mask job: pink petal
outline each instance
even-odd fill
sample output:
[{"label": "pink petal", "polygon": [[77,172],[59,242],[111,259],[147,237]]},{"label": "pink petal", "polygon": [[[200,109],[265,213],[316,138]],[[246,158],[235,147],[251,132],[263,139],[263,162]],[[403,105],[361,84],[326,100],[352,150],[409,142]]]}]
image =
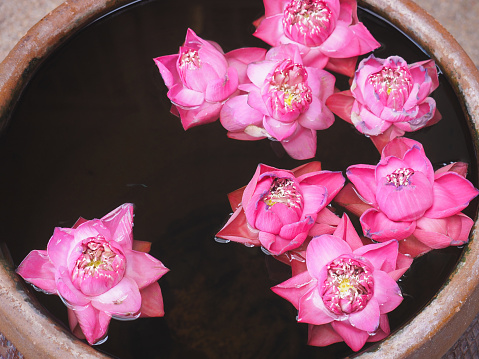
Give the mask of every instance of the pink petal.
[{"label": "pink petal", "polygon": [[300,298],[297,320],[299,322],[312,324],[316,325],[320,325],[329,323],[338,319],[338,316],[333,313],[326,308],[321,297],[318,292],[318,288],[314,288]]},{"label": "pink petal", "polygon": [[204,101],[204,93],[189,89],[185,87],[181,84],[174,84],[167,94],[168,98],[176,105],[183,107],[193,107],[200,106]]},{"label": "pink petal", "polygon": [[151,250],[151,242],[145,241],[133,240],[133,242],[132,249],[136,251],[147,253]]},{"label": "pink petal", "polygon": [[468,206],[470,201],[478,195],[479,191],[467,180],[460,175],[454,172],[447,172],[435,180],[433,187],[433,204],[425,214],[426,217],[433,218],[444,218],[458,213]]},{"label": "pink petal", "polygon": [[229,97],[237,90],[238,86],[238,74],[236,69],[230,66],[225,77],[216,79],[208,82],[206,89],[205,96],[205,100],[209,102],[220,102],[224,101]]},{"label": "pink petal", "polygon": [[379,208],[391,221],[412,221],[420,218],[433,205],[432,188],[431,183],[427,177],[421,172],[414,172],[409,179],[409,185],[403,185],[396,187],[393,183],[388,183],[385,177],[380,178],[381,183],[378,187],[376,198]]},{"label": "pink petal", "polygon": [[164,309],[162,293],[159,285],[156,281],[148,286],[140,290],[141,298],[141,306],[140,310],[141,314],[140,317],[160,317],[164,316]]},{"label": "pink petal", "polygon": [[365,331],[353,327],[347,322],[335,321],[331,323],[333,329],[342,337],[345,342],[351,349],[355,351],[359,351],[364,345],[369,337],[369,334]]},{"label": "pink petal", "polygon": [[334,201],[349,211],[353,214],[359,217],[367,210],[371,208],[371,205],[365,203],[357,193],[356,189],[351,183],[347,183],[338,193],[334,198]]},{"label": "pink petal", "polygon": [[220,121],[222,125],[226,130],[234,132],[245,130],[247,126],[252,125],[261,126],[264,117],[262,113],[248,105],[248,95],[239,95],[241,96],[236,96],[226,101],[221,110],[220,115]]},{"label": "pink petal", "polygon": [[437,179],[445,173],[450,172],[455,172],[459,174],[461,176],[465,178],[467,174],[468,168],[468,164],[464,162],[453,162],[435,171],[435,179]]},{"label": "pink petal", "polygon": [[[308,234],[304,232],[300,232],[292,239],[285,238],[280,235],[276,235],[271,233],[265,232],[260,232],[258,236],[262,246],[274,255],[279,255],[284,253],[290,250],[295,249],[302,245]],[[285,231],[285,234],[290,235],[294,234],[293,230],[288,231],[288,227]]]},{"label": "pink petal", "polygon": [[366,135],[371,136],[376,136],[380,134],[385,132],[391,125],[391,123],[373,113],[368,109],[366,107],[355,102],[351,113],[351,120],[357,130]]},{"label": "pink petal", "polygon": [[124,248],[132,249],[133,235],[132,237],[133,217],[133,204],[127,203],[120,206],[111,212],[101,218],[103,225],[110,230],[111,237],[114,241],[118,243]]},{"label": "pink petal", "polygon": [[267,60],[263,61],[248,64],[247,73],[248,77],[251,81],[256,87],[261,88],[265,82],[266,78],[276,67],[278,65],[276,61],[270,61]]},{"label": "pink petal", "polygon": [[233,214],[230,218],[226,224],[216,235],[217,237],[236,242],[243,243],[256,246],[260,246],[261,244],[258,239],[258,231],[253,229],[247,224],[246,217],[242,208],[238,208]]},{"label": "pink petal", "polygon": [[380,319],[380,326],[378,330],[372,335],[370,334],[368,339],[367,342],[376,342],[381,340],[385,338],[390,334],[390,330],[388,318],[386,314],[381,314]]},{"label": "pink petal", "polygon": [[[373,296],[369,301],[365,307],[361,310],[357,312],[351,313],[349,317],[349,321],[352,326],[360,330],[368,332],[372,332],[376,331],[379,326],[380,309],[377,301]],[[376,288],[376,281],[375,283],[375,290]]]},{"label": "pink petal", "polygon": [[264,0],[265,14],[268,17],[283,13],[284,8],[288,3],[288,1],[283,0],[277,1],[279,0]]},{"label": "pink petal", "polygon": [[335,236],[341,238],[347,242],[350,247],[353,251],[363,246],[362,242],[358,235],[347,214],[345,212],[339,222],[336,229],[333,234]]},{"label": "pink petal", "polygon": [[257,210],[255,221],[252,223],[255,228],[261,231],[275,234],[279,234],[282,226],[282,221],[275,212],[266,209],[267,205],[262,201],[258,203],[258,212]]},{"label": "pink petal", "polygon": [[173,55],[169,55],[155,58],[154,61],[157,66],[164,81],[166,86],[170,88],[176,83],[180,83],[181,81],[178,74],[176,66],[178,60],[179,54],[175,54]]},{"label": "pink petal", "polygon": [[307,111],[306,111],[298,117],[299,124],[304,127],[313,130],[323,130],[329,128],[334,122],[334,116],[330,109],[325,106],[326,105],[314,96],[313,99]]},{"label": "pink petal", "polygon": [[22,261],[16,271],[24,280],[50,294],[56,293],[55,272],[56,270],[49,258],[46,250],[33,250]]},{"label": "pink petal", "polygon": [[345,179],[341,172],[325,171],[321,171],[318,173],[312,173],[306,174],[298,178],[298,182],[300,182],[301,186],[306,185],[318,186],[322,186],[326,188],[327,194],[327,204],[331,201],[341,189],[344,185]]},{"label": "pink petal", "polygon": [[302,160],[309,159],[314,157],[316,153],[317,144],[316,131],[308,129],[298,126],[298,127],[295,133],[286,139],[280,142],[290,157],[297,160]]},{"label": "pink petal", "polygon": [[300,298],[304,295],[316,285],[316,281],[310,276],[310,274],[306,271],[294,276],[286,281],[275,286],[271,288],[273,292],[285,299],[291,302],[297,310],[299,308]]},{"label": "pink petal", "polygon": [[336,228],[340,222],[340,218],[336,215],[327,207],[325,207],[319,212],[317,217],[316,222],[310,230],[308,235],[314,237],[324,234],[333,234]]},{"label": "pink petal", "polygon": [[314,214],[314,218],[313,222],[315,221],[317,213],[328,204],[327,198],[328,194],[326,187],[319,185],[305,185],[301,184],[300,186],[303,196],[304,200],[303,215],[309,216]]},{"label": "pink petal", "polygon": [[467,216],[461,213],[442,219],[433,219],[424,217],[417,221],[417,227],[414,233],[415,238],[429,247],[436,249],[444,248],[453,245],[462,245],[467,243],[470,231],[474,223],[474,221]]},{"label": "pink petal", "polygon": [[232,210],[236,211],[241,204],[242,197],[246,186],[244,186],[232,192],[228,193],[228,199],[230,203]]},{"label": "pink petal", "polygon": [[313,238],[308,247],[306,253],[306,261],[309,272],[313,278],[319,278],[324,267],[330,262],[341,255],[352,253],[352,251],[348,244],[342,239],[335,236],[325,234],[321,236]]},{"label": "pink petal", "polygon": [[229,66],[233,67],[237,70],[239,83],[244,83],[249,82],[247,75],[247,67],[250,63],[264,60],[266,50],[262,48],[241,48],[230,51],[225,55],[225,59],[226,57]]},{"label": "pink petal", "polygon": [[351,118],[352,107],[355,100],[352,95],[350,90],[346,90],[348,91],[338,92],[330,95],[326,101],[326,104],[331,111],[342,119],[349,123],[352,123]]},{"label": "pink petal", "polygon": [[65,267],[57,268],[56,275],[56,284],[58,295],[62,297],[69,305],[76,306],[83,306],[88,305],[91,301],[91,299],[85,295],[74,286],[71,280],[70,274]]},{"label": "pink petal", "polygon": [[382,152],[381,158],[385,158],[391,156],[403,159],[407,152],[413,148],[413,147],[417,147],[422,155],[425,156],[425,153],[422,145],[420,142],[404,137],[399,137],[391,140],[384,148]]},{"label": "pink petal", "polygon": [[274,16],[263,18],[253,35],[258,38],[262,40],[268,44],[272,46],[279,46],[279,35],[283,33],[282,22],[283,14],[279,14]]},{"label": "pink petal", "polygon": [[177,109],[181,119],[182,126],[186,130],[192,127],[209,123],[216,121],[218,118],[222,107],[222,103],[210,103],[204,102],[200,107],[193,109],[185,109],[178,107]]},{"label": "pink petal", "polygon": [[404,240],[399,241],[399,252],[404,255],[411,258],[415,258],[420,256],[432,250],[432,248],[421,242],[412,235]]},{"label": "pink petal", "polygon": [[374,278],[374,294],[373,298],[378,302],[381,314],[387,313],[397,308],[403,299],[400,288],[394,279],[386,273],[380,270],[375,270],[373,274]]},{"label": "pink petal", "polygon": [[124,315],[139,312],[141,305],[141,296],[137,285],[135,281],[125,276],[117,285],[105,293],[98,296],[92,299],[92,305],[97,309],[111,315]]},{"label": "pink petal", "polygon": [[276,138],[278,141],[282,141],[286,139],[289,140],[289,137],[293,135],[297,129],[298,125],[296,121],[291,123],[288,123],[277,120],[269,116],[265,116],[263,120],[263,126],[266,130],[271,136]]},{"label": "pink petal", "polygon": [[370,138],[373,143],[379,152],[380,153],[382,152],[386,145],[396,138],[404,135],[405,132],[394,125],[392,125],[383,133],[376,136],[371,136]]},{"label": "pink petal", "polygon": [[321,162],[317,161],[313,161],[297,167],[292,170],[293,173],[297,178],[303,175],[308,173],[321,171]]},{"label": "pink petal", "polygon": [[344,75],[348,76],[350,78],[354,76],[355,71],[358,58],[356,55],[352,57],[344,58],[336,58],[330,57],[325,67],[327,70],[335,72]]},{"label": "pink petal", "polygon": [[107,332],[111,316],[88,305],[84,307],[73,307],[69,312],[69,319],[71,331],[75,333],[78,324],[82,332],[90,345],[93,345],[100,340],[104,338]]},{"label": "pink petal", "polygon": [[347,168],[346,174],[348,178],[354,185],[358,193],[363,201],[367,204],[371,206],[376,206],[376,183],[375,174],[376,166],[370,165],[352,165]]},{"label": "pink petal", "polygon": [[322,325],[309,325],[308,336],[308,340],[307,344],[309,345],[322,347],[327,346],[334,343],[342,342],[343,338],[338,334],[336,332],[330,324],[326,324]]},{"label": "pink petal", "polygon": [[415,171],[419,171],[425,174],[432,183],[434,180],[434,171],[431,163],[424,153],[424,151],[421,146],[414,144],[409,151],[404,154],[403,160],[409,167],[414,169]]},{"label": "pink petal", "polygon": [[398,242],[395,240],[390,240],[385,242],[363,246],[353,252],[356,255],[362,256],[371,262],[376,269],[379,269],[387,273],[392,271],[396,269],[396,263],[398,255]]},{"label": "pink petal", "polygon": [[[241,132],[229,132],[227,133],[227,137],[232,139],[244,141],[255,141],[267,138],[268,134],[263,135],[261,132],[261,128],[252,125],[248,127],[244,130],[248,132],[249,133]],[[266,132],[263,128],[262,131]]]},{"label": "pink petal", "polygon": [[141,289],[156,281],[169,271],[159,260],[146,253],[130,250],[126,250],[125,253],[127,264],[125,275],[126,276],[132,279],[136,282],[139,289]]},{"label": "pink petal", "polygon": [[360,220],[365,236],[376,241],[384,241],[392,239],[400,240],[406,238],[414,232],[415,228],[415,222],[409,222],[405,221],[399,222],[392,221],[385,215],[381,212],[373,208],[372,208],[363,213]]},{"label": "pink petal", "polygon": [[[397,263],[396,264],[396,268],[394,271],[388,272],[388,275],[392,278],[397,282],[404,273],[408,270],[411,265],[413,261],[413,259],[411,256],[407,256],[402,253],[398,253]],[[404,242],[404,240],[399,242],[399,251],[401,251],[401,242]]]},{"label": "pink petal", "polygon": [[78,240],[78,238],[75,242],[75,238],[72,234],[72,230],[67,228],[62,228],[56,227],[52,236],[48,243],[47,248],[48,255],[51,261],[55,267],[66,266],[70,255],[71,250],[75,245]]}]

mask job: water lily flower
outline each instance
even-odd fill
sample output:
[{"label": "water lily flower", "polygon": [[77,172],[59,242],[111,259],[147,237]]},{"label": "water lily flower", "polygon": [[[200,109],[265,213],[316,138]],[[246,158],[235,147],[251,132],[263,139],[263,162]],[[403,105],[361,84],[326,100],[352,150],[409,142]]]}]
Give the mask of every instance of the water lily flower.
[{"label": "water lily flower", "polygon": [[318,213],[324,209],[342,187],[345,180],[341,172],[322,171],[319,162],[312,162],[290,171],[278,169],[260,163],[252,179],[247,186],[229,194],[230,203],[234,212],[225,226],[218,232],[217,237],[255,246],[262,246],[274,255],[279,255],[302,245],[309,233],[322,224],[316,223]]},{"label": "water lily flower", "polygon": [[433,124],[439,121],[441,117],[436,108],[436,102],[430,95],[439,85],[437,70],[434,61],[430,60],[409,64],[402,58],[398,56],[392,56],[382,60],[372,55],[361,61],[355,73],[350,90],[334,94],[327,101],[328,107],[337,115],[348,122],[353,124],[361,133],[371,137],[379,151],[393,138],[402,136],[406,132],[411,132]]},{"label": "water lily flower", "polygon": [[134,319],[140,316],[163,316],[164,312],[162,294],[157,280],[169,270],[158,260],[146,253],[149,249],[149,242],[134,241],[132,237],[133,215],[133,204],[124,204],[100,219],[88,220],[80,219],[73,228],[55,228],[53,235],[48,243],[47,250],[35,250],[30,252],[17,269],[17,273],[34,286],[49,294],[58,294],[68,307],[70,327],[73,333],[81,338],[85,338],[91,344],[98,344],[105,340],[110,318],[125,319]]},{"label": "water lily flower", "polygon": [[474,221],[461,212],[479,192],[465,177],[467,168],[465,163],[450,164],[434,172],[432,165],[419,142],[405,138],[396,138],[384,147],[380,161],[376,166],[360,164],[351,166],[347,169],[347,176],[355,187],[347,186],[334,200],[360,216],[360,220],[365,236],[377,241],[386,241],[393,238],[400,241],[400,251],[414,257],[435,249],[461,245],[468,241],[468,236]]},{"label": "water lily flower", "polygon": [[171,112],[179,117],[185,130],[191,127],[212,122],[218,119],[220,111],[224,102],[238,91],[238,86],[240,79],[245,77],[246,62],[257,61],[264,58],[266,50],[257,48],[238,49],[228,55],[224,54],[220,46],[215,42],[203,40],[192,30],[188,28],[185,41],[178,54],[163,56],[154,59],[157,66],[169,91],[167,95],[173,104]]},{"label": "water lily flower", "polygon": [[358,21],[356,0],[264,0],[265,15],[256,21],[257,29],[254,35],[272,46],[291,43],[299,46],[305,65],[320,68],[326,68],[349,76],[353,75],[358,55],[366,54],[380,46],[364,25]]},{"label": "water lily flower", "polygon": [[395,309],[403,300],[401,292],[396,282],[408,268],[412,261],[402,257],[407,262],[399,264],[397,240],[390,240],[383,243],[363,245],[348,217],[344,215],[340,225],[333,235],[326,234],[313,238],[306,249],[304,271],[293,270],[293,277],[272,288],[274,292],[292,303],[298,311],[297,321],[303,323],[309,323],[309,332],[308,345],[324,346],[343,341],[356,352],[368,341],[379,341],[390,333],[387,313]]},{"label": "water lily flower", "polygon": [[279,141],[291,157],[297,159],[308,159],[314,157],[317,145],[316,140],[316,131],[325,129],[331,126],[334,121],[334,115],[325,105],[326,99],[333,93],[335,80],[334,76],[326,71],[316,68],[304,66],[297,45],[284,45],[269,50],[266,54],[265,60],[251,63],[247,66],[247,75],[251,83],[239,85],[239,89],[246,92],[227,101],[221,111],[220,120],[231,138],[243,140],[257,140],[267,138]]}]

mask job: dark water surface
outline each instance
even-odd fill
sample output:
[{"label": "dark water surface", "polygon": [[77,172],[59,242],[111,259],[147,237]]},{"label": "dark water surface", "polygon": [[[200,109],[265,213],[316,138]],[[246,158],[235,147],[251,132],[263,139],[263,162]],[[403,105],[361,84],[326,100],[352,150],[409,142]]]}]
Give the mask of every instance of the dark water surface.
[{"label": "dark water surface", "polygon": [[[261,0],[230,2],[216,0],[188,1],[159,0],[142,2],[110,15],[83,30],[47,60],[28,85],[14,112],[9,126],[0,140],[0,167],[2,171],[0,191],[1,240],[6,242],[17,266],[31,249],[44,249],[56,226],[71,227],[78,217],[99,218],[123,203],[135,203],[135,239],[153,242],[151,253],[172,270],[159,280],[165,300],[166,317],[127,322],[111,321],[108,341],[96,348],[119,358],[339,358],[352,354],[344,343],[321,348],[307,346],[307,325],[295,323],[296,312],[291,304],[268,289],[289,277],[288,267],[263,254],[259,248],[248,248],[237,243],[219,244],[212,239],[231,213],[226,194],[246,184],[252,176],[259,162],[289,170],[305,162],[292,160],[269,141],[244,142],[228,139],[219,122],[184,131],[178,119],[169,113],[170,106],[165,86],[151,58],[178,52],[189,26],[201,37],[218,42],[226,51],[245,46],[267,46],[251,35],[254,30],[251,22],[264,13]],[[431,161],[438,164],[461,160],[471,164],[474,173],[476,160],[461,109],[447,81],[441,75],[441,87],[433,93],[444,119],[440,123],[410,136],[422,142]],[[417,260],[400,284],[406,299],[390,316],[392,329],[397,330],[431,299],[451,272],[462,251],[456,247],[433,252]],[[339,118],[330,129],[318,132],[318,159],[327,170],[342,170],[354,163],[377,163],[379,156],[371,142]],[[360,18],[383,45],[375,54],[378,58],[396,54],[411,62],[427,59],[427,55],[391,26],[361,10]],[[58,297],[39,293],[37,298],[60,322],[67,323],[65,308]],[[341,78],[337,84],[345,90],[346,79]],[[475,216],[476,201],[467,214]]]}]

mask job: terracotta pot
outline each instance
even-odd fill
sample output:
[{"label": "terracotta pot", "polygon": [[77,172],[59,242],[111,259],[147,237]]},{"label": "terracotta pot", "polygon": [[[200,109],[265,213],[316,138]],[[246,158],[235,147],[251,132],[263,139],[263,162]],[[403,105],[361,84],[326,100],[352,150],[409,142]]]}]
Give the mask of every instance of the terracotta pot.
[{"label": "terracotta pot", "polygon": [[[430,303],[416,317],[394,334],[378,345],[374,351],[369,351],[358,356],[362,358],[420,358],[429,357],[438,358],[446,352],[466,329],[479,311],[479,242],[475,223],[471,241],[458,265],[445,285]],[[4,127],[15,104],[27,82],[43,59],[78,30],[110,11],[131,1],[129,0],[77,0],[66,2],[35,25],[10,53],[0,67],[0,127]],[[84,358],[100,358],[105,356],[77,339],[54,322],[35,300],[24,289],[22,280],[17,276],[4,248],[0,255],[0,330],[18,349],[27,358],[63,358],[67,357]],[[364,0],[359,3],[385,18],[401,29],[428,52],[439,65],[453,87],[461,103],[475,141],[477,140],[479,121],[479,73],[475,66],[453,38],[428,14],[410,0]],[[478,142],[474,144],[477,152]]]}]

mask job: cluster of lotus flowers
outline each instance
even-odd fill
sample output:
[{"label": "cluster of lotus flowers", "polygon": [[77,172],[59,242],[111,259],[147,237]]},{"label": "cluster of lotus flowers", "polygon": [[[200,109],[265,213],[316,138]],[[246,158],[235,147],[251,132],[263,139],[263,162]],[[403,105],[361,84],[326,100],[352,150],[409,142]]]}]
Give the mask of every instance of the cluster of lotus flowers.
[{"label": "cluster of lotus flowers", "polygon": [[[381,154],[380,163],[352,165],[346,170],[347,184],[343,173],[322,170],[320,162],[313,161],[291,170],[279,169],[260,164],[248,185],[227,195],[234,213],[216,237],[262,248],[291,267],[293,277],[271,289],[290,302],[298,309],[297,321],[309,324],[308,344],[322,346],[342,341],[357,352],[366,342],[381,340],[390,333],[387,314],[402,302],[402,294],[397,282],[415,258],[431,250],[465,244],[474,221],[461,212],[479,192],[466,178],[467,164],[458,161],[434,171],[421,143],[402,136],[441,120],[434,99],[428,96],[439,84],[436,66],[432,60],[409,64],[397,55],[382,60],[371,55],[356,65],[358,58],[378,48],[379,44],[358,19],[356,0],[264,0],[265,15],[256,21],[256,36],[272,46],[268,51],[260,48],[241,48],[225,54],[217,43],[202,39],[189,29],[179,53],[154,59],[167,87],[173,113],[180,117],[184,129],[219,120],[230,138],[241,140],[278,140],[293,159],[312,159],[316,154],[316,131],[332,126],[336,114],[371,139]],[[132,204],[125,204],[99,220],[81,220],[72,228],[56,228],[46,250],[32,251],[16,270],[24,279],[45,292],[58,294],[67,305],[72,332],[93,344],[104,340],[111,318],[132,319],[141,316],[160,316],[164,314],[162,296],[157,281],[167,270],[160,261],[148,255],[149,244],[132,239]],[[335,77],[329,71],[351,76],[351,89],[341,92],[335,89]],[[358,217],[362,232],[358,234],[346,213],[340,217],[333,211],[332,202]]]},{"label": "cluster of lotus flowers", "polygon": [[[234,212],[224,227],[217,233],[217,237],[251,246],[261,246],[265,251],[291,266],[292,278],[272,288],[274,292],[288,300],[298,309],[297,321],[309,324],[308,344],[322,346],[342,341],[357,352],[366,342],[379,341],[390,333],[387,314],[401,304],[402,296],[397,281],[410,266],[415,258],[432,250],[466,244],[474,221],[461,212],[479,192],[466,178],[467,165],[461,162],[453,163],[434,171],[420,143],[403,137],[392,139],[383,149],[380,161],[375,165],[362,164],[350,166],[345,172],[349,181],[346,185],[343,173],[322,170],[320,162],[311,162],[289,171],[260,164],[248,185],[229,194],[229,201]],[[362,232],[360,238],[346,213],[339,217],[334,212],[331,201],[345,210],[358,216]]]}]

